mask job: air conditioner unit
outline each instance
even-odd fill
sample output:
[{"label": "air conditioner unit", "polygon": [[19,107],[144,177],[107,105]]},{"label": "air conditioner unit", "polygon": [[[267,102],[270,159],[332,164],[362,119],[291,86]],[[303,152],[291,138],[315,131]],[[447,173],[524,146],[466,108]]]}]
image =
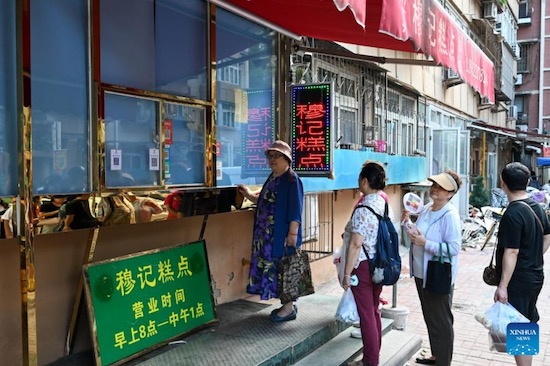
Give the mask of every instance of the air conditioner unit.
[{"label": "air conditioner unit", "polygon": [[522,85],[523,82],[522,78],[523,80],[523,74],[517,74],[517,76],[515,84],[517,86]]},{"label": "air conditioner unit", "polygon": [[495,3],[491,1],[492,2],[484,2],[483,5],[483,17],[488,20],[495,21],[497,17],[497,7]]},{"label": "air conditioner unit", "polygon": [[518,109],[517,106],[513,105],[511,105],[508,110],[508,118],[511,119],[517,119],[517,113]]},{"label": "air conditioner unit", "polygon": [[460,79],[460,75],[456,72],[449,68],[445,68],[444,71],[444,80],[449,80]]},{"label": "air conditioner unit", "polygon": [[488,99],[490,98],[485,97],[481,97],[480,100],[480,105],[490,105],[494,104]]},{"label": "air conditioner unit", "polygon": [[512,47],[513,52],[516,59],[520,59],[521,57],[521,50],[520,45],[516,43],[517,44],[513,44]]}]

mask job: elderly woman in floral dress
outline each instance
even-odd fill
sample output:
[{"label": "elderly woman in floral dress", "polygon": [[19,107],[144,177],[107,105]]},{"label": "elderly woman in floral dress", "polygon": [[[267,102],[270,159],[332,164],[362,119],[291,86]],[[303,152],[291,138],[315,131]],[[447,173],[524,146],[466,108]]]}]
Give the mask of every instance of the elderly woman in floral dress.
[{"label": "elderly woman in floral dress", "polygon": [[[253,233],[253,244],[247,292],[260,295],[262,300],[279,297],[279,292],[277,280],[278,274],[278,264],[285,251],[290,253],[300,247],[302,239],[300,226],[303,206],[303,188],[301,180],[291,168],[292,157],[290,146],[283,141],[277,140],[265,151],[272,172],[259,193],[253,193],[247,186],[239,185],[239,191],[248,199],[257,204]],[[273,311],[270,318],[274,322],[290,321],[296,319],[297,309],[294,305],[295,300],[283,303],[282,307]]]}]

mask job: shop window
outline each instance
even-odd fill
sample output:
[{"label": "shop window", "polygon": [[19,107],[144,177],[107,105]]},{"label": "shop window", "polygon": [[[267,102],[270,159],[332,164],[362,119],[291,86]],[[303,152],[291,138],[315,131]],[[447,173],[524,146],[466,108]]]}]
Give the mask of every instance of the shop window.
[{"label": "shop window", "polygon": [[169,130],[171,138],[165,141],[165,157],[164,164],[166,183],[168,185],[199,184],[203,185],[205,182],[205,117],[206,115],[204,107],[199,107],[173,103],[165,103],[164,125],[165,131]]},{"label": "shop window", "polygon": [[105,184],[107,188],[140,186],[145,187],[159,185],[161,162],[158,127],[158,117],[159,105],[158,101],[110,93],[105,93]]},{"label": "shop window", "polygon": [[88,2],[84,0],[54,0],[48,1],[30,0],[31,103],[33,123],[32,140],[33,174],[33,189],[36,194],[59,193],[72,193],[90,191],[89,119],[88,92],[88,54],[87,50],[88,38]]},{"label": "shop window", "polygon": [[2,52],[0,52],[0,196],[11,196],[17,194],[17,153],[17,128],[16,95],[16,73],[15,60],[16,56],[15,49],[16,38],[15,21],[15,0],[0,0],[0,36],[2,47]]},{"label": "shop window", "polygon": [[145,1],[125,0],[100,0],[101,79],[103,83],[119,85],[144,90],[161,92],[206,100],[208,96],[207,89],[207,51],[206,2],[202,0],[149,0]]},{"label": "shop window", "polygon": [[276,34],[271,30],[242,18],[225,10],[218,8],[216,12],[216,52],[217,58],[216,67],[217,77],[216,90],[218,111],[216,120],[218,149],[221,153],[217,158],[217,184],[222,185],[242,183],[262,184],[270,171],[264,153],[265,149],[275,139],[274,116],[274,88],[276,57]]}]

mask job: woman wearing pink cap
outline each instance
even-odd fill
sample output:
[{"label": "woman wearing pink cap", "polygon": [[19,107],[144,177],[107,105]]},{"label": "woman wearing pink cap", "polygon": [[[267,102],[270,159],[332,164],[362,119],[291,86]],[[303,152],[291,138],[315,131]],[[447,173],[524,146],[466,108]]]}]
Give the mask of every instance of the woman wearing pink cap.
[{"label": "woman wearing pink cap", "polygon": [[[303,188],[301,180],[291,168],[292,156],[290,146],[283,141],[277,139],[265,152],[272,172],[259,193],[254,193],[247,187],[243,185],[238,186],[239,192],[248,199],[257,204],[253,233],[253,240],[252,253],[247,290],[248,293],[260,295],[262,300],[279,297],[277,278],[278,264],[285,251],[289,254],[301,246],[302,236],[300,227],[303,207]],[[273,311],[270,318],[274,322],[290,321],[296,319],[297,309],[294,305],[294,300],[282,304],[282,307]]]}]

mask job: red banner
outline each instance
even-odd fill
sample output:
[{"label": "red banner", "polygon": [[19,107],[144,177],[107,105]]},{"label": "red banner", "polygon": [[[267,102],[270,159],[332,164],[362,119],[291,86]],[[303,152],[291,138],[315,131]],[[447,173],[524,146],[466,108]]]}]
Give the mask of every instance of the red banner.
[{"label": "red banner", "polygon": [[459,73],[464,80],[482,95],[494,103],[494,67],[492,62],[453,20],[437,1],[431,0],[383,0],[383,4],[379,31],[385,33],[403,41],[412,40],[417,50],[420,49],[425,55],[430,56],[438,63]]}]

